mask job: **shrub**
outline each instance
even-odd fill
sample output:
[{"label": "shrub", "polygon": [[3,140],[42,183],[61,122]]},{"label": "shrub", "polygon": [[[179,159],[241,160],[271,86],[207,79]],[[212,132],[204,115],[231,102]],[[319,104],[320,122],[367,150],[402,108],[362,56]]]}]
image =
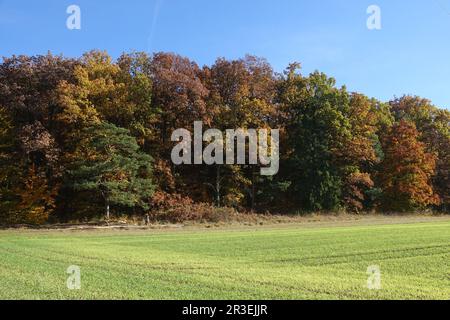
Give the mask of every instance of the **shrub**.
[{"label": "shrub", "polygon": [[149,215],[153,221],[164,221],[172,223],[180,223],[188,221],[203,221],[212,222],[227,221],[237,216],[237,212],[233,209],[226,207],[218,208],[206,203],[195,203],[189,198],[183,197],[179,195],[171,195],[160,192],[154,194],[152,210]]}]

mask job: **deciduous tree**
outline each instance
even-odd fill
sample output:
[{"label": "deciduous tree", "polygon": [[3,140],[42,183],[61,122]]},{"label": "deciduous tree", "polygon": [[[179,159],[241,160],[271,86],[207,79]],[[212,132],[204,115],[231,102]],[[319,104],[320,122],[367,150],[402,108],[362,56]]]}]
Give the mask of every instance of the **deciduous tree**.
[{"label": "deciduous tree", "polygon": [[420,135],[414,124],[402,119],[401,121],[393,126],[383,141],[385,156],[379,175],[380,183],[383,191],[382,206],[385,210],[404,211],[423,208],[429,205],[434,205],[439,203],[439,197],[435,194],[431,183],[431,179],[434,173],[436,161],[436,155],[426,152],[426,145],[418,140]]}]

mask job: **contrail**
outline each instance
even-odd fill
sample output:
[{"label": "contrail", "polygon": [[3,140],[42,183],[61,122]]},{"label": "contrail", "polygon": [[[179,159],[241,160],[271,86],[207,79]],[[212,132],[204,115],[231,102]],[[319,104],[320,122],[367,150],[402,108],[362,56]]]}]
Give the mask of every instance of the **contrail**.
[{"label": "contrail", "polygon": [[154,7],[152,21],[150,33],[148,39],[148,50],[151,54],[152,48],[154,35],[157,27],[157,25],[160,9],[162,5],[164,0],[156,0],[155,6]]}]

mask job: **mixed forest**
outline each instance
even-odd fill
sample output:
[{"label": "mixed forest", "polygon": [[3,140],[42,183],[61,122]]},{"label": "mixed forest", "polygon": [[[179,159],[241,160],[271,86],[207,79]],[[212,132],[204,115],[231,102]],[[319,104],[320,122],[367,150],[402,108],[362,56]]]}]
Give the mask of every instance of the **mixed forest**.
[{"label": "mixed forest", "polygon": [[[6,57],[0,65],[0,224],[41,224],[50,222],[85,221],[105,216],[132,216],[168,220],[199,219],[210,213],[221,214],[226,211],[285,214],[346,211],[356,213],[375,211],[390,213],[428,210],[446,212],[450,211],[450,111],[443,106],[436,107],[427,99],[412,95],[396,97],[386,103],[337,86],[334,79],[319,71],[304,75],[300,63],[292,63],[281,73],[276,73],[266,59],[250,56],[235,60],[220,58],[211,66],[200,66],[189,59],[173,53],[125,53],[115,60],[103,51],[91,51],[78,58],[51,55]],[[192,129],[195,121],[203,121],[204,129],[267,128],[280,129],[280,172],[274,176],[259,175],[262,165],[174,165],[171,160],[171,133],[178,128]]]}]

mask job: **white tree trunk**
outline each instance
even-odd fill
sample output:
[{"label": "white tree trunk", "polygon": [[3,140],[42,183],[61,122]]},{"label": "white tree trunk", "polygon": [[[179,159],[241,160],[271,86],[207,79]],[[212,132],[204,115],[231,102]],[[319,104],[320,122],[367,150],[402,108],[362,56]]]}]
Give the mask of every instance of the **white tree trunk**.
[{"label": "white tree trunk", "polygon": [[109,202],[107,202],[106,207],[106,218],[108,222],[110,219],[110,207]]}]

